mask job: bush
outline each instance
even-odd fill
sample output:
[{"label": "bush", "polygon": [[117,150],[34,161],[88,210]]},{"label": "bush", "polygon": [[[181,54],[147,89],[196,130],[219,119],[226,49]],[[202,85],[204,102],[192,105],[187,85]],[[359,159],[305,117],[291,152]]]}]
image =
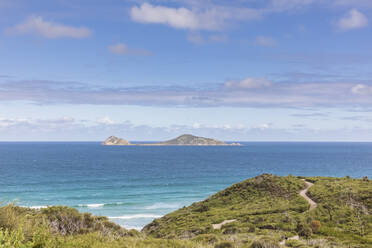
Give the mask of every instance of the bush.
[{"label": "bush", "polygon": [[200,213],[205,212],[209,210],[209,206],[204,204],[200,204],[197,208],[194,209],[195,212],[199,212]]},{"label": "bush", "polygon": [[0,247],[5,248],[25,248],[30,247],[23,244],[24,240],[24,236],[21,228],[18,230],[13,231],[5,230],[6,231],[0,230]]},{"label": "bush", "polygon": [[218,240],[217,236],[213,234],[202,234],[192,239],[192,240],[199,243],[210,244],[215,244]]},{"label": "bush", "polygon": [[214,248],[232,248],[234,247],[233,243],[228,241],[223,241],[225,242],[221,242],[215,245]]},{"label": "bush", "polygon": [[310,227],[311,227],[313,233],[318,233],[319,229],[320,229],[321,225],[320,221],[314,220],[313,219],[310,223]]},{"label": "bush", "polygon": [[300,222],[297,226],[296,230],[299,236],[303,237],[308,238],[312,235],[312,230],[308,225],[301,223]]},{"label": "bush", "polygon": [[267,240],[256,240],[258,241],[254,241],[251,245],[250,248],[279,248],[281,247],[277,244],[271,241]]},{"label": "bush", "polygon": [[287,240],[285,244],[286,246],[296,248],[306,248],[306,246],[299,241],[297,240]]},{"label": "bush", "polygon": [[256,230],[255,226],[250,226],[248,230],[249,233],[254,233]]}]

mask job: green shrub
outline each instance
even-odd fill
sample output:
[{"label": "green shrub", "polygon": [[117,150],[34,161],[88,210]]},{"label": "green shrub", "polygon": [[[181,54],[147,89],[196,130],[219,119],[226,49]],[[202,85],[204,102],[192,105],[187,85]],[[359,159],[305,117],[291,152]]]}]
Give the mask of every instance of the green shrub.
[{"label": "green shrub", "polygon": [[297,226],[296,230],[299,236],[303,237],[308,238],[312,235],[312,230],[309,225],[303,223],[299,223]]},{"label": "green shrub", "polygon": [[216,235],[212,234],[201,234],[191,240],[194,241],[198,243],[209,244],[214,244],[218,242],[218,239]]},{"label": "green shrub", "polygon": [[299,241],[297,240],[287,240],[285,243],[286,246],[296,248],[306,248],[306,246]]},{"label": "green shrub", "polygon": [[279,246],[278,244],[268,240],[258,240],[254,241],[251,245],[250,248],[280,248],[280,244]]},{"label": "green shrub", "polygon": [[228,241],[223,241],[225,242],[221,242],[215,245],[214,248],[233,248],[234,246],[234,244],[233,243]]},{"label": "green shrub", "polygon": [[4,232],[1,228],[0,233],[0,247],[3,248],[26,248],[31,247],[26,244],[24,244],[25,241],[23,233],[22,228],[20,228],[17,230],[9,231],[7,228]]}]

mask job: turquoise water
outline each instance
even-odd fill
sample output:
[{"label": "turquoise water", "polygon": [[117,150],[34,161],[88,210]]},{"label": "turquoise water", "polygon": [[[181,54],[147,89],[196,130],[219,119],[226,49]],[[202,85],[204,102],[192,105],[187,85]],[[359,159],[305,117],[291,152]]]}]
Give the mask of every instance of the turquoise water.
[{"label": "turquoise water", "polygon": [[98,143],[0,143],[0,201],[4,203],[13,202],[18,205],[38,208],[49,205],[66,205],[96,214],[108,216],[115,222],[125,227],[139,229],[154,219],[181,207],[203,199],[212,194],[236,182],[264,173],[271,173],[279,175],[332,176],[372,177],[372,143],[244,143],[244,146],[218,147],[171,147],[167,146],[147,147],[136,146],[130,147],[118,147],[102,146]]}]

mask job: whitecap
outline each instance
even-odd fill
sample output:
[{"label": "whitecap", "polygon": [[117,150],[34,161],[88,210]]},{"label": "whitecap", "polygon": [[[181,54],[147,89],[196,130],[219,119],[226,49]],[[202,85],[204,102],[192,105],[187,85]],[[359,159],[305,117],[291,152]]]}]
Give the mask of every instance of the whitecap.
[{"label": "whitecap", "polygon": [[123,227],[128,230],[129,230],[133,229],[138,231],[142,230],[142,227],[140,226],[132,226],[125,225],[121,226]]},{"label": "whitecap", "polygon": [[145,207],[145,209],[151,210],[156,209],[177,209],[181,207],[182,206],[178,203],[165,203],[159,202],[161,203],[156,203],[150,206]]},{"label": "whitecap", "polygon": [[93,208],[100,208],[104,207],[105,204],[101,203],[95,203],[93,204],[78,204],[78,207],[82,207]]},{"label": "whitecap", "polygon": [[39,209],[46,208],[49,206],[21,206],[21,207],[33,209]]},{"label": "whitecap", "polygon": [[87,204],[87,207],[90,208],[101,208],[106,204]]}]

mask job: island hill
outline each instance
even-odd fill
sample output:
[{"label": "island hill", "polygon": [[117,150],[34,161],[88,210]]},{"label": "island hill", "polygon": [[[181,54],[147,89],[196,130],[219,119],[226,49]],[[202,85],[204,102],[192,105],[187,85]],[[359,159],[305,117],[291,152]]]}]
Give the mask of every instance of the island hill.
[{"label": "island hill", "polygon": [[290,176],[282,177],[269,174],[264,174],[233,185],[201,201],[175,211],[153,221],[143,228],[141,232],[134,230],[128,230],[111,222],[108,218],[93,216],[88,213],[80,213],[74,208],[56,206],[39,209],[24,208],[11,205],[0,207],[0,247],[9,248],[17,247],[28,248],[150,248],[281,248],[285,247],[308,248],[372,248],[372,182],[366,176],[362,179],[321,177],[300,177]]},{"label": "island hill", "polygon": [[209,138],[200,137],[188,134],[185,134],[173,139],[167,141],[155,143],[147,143],[133,144],[126,140],[113,136],[111,136],[105,140],[102,144],[102,145],[111,146],[239,146],[242,144],[238,143],[228,143],[221,141]]}]

